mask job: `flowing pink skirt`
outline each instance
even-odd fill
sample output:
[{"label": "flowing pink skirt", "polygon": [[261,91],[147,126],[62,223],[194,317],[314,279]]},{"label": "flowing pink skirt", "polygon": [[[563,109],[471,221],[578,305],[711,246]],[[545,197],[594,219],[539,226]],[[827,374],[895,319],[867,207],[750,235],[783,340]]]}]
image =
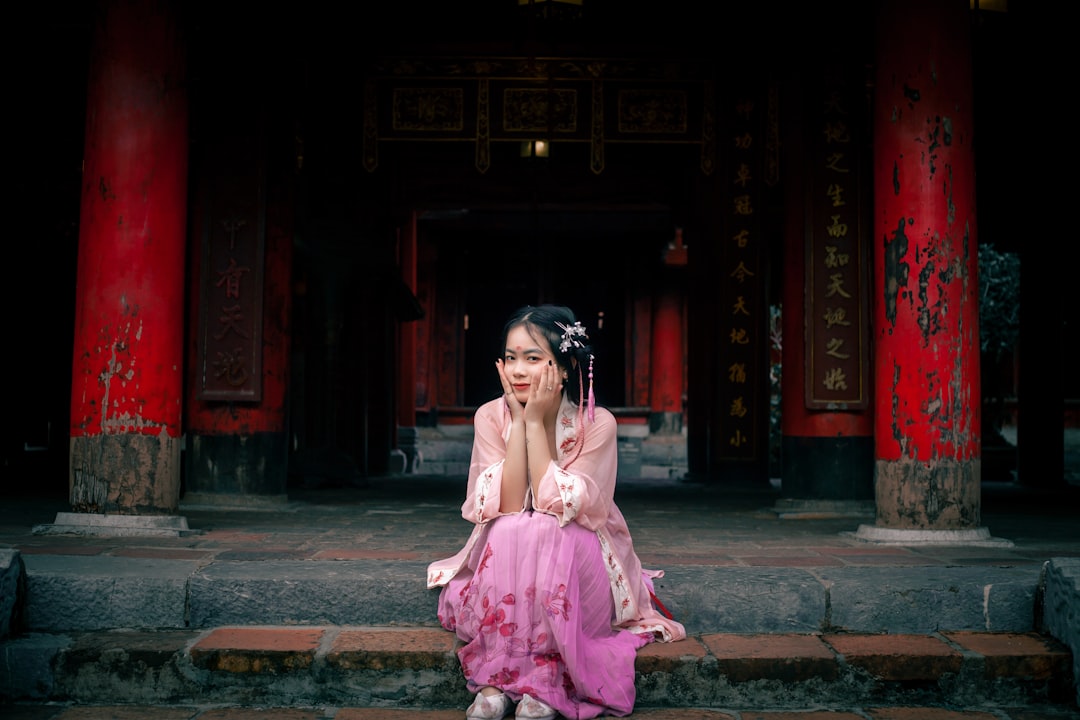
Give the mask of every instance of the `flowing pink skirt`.
[{"label": "flowing pink skirt", "polygon": [[439,622],[466,643],[457,652],[471,694],[486,686],[496,686],[517,702],[525,692],[553,707],[566,718],[592,718],[602,714],[629,715],[635,703],[635,662],[637,650],[651,641],[653,636],[613,629],[614,603],[597,535],[573,522],[560,528],[556,517],[544,513],[528,511],[496,518],[489,529],[486,542],[477,543],[464,569],[441,590],[438,605]]}]

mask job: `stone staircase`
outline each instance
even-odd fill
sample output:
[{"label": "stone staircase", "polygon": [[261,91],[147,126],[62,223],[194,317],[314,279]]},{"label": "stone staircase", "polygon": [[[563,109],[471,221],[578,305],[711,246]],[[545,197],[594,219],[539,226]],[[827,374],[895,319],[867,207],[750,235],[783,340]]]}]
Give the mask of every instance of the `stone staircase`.
[{"label": "stone staircase", "polygon": [[[459,710],[469,704],[456,657],[456,637],[433,624],[435,595],[416,583],[424,564],[357,560],[328,563],[276,561],[218,561],[204,567],[192,561],[108,557],[26,556],[7,550],[4,588],[16,588],[6,637],[0,640],[0,702],[173,705],[177,704],[292,707],[326,705],[378,708]],[[1080,559],[1060,559],[1038,569],[979,567],[939,569],[893,567],[810,574],[772,568],[675,568],[657,589],[689,629],[687,641],[642,647],[637,658],[638,707],[800,710],[874,706],[957,707],[988,710],[1047,705],[1067,713],[1076,710]]]},{"label": "stone staircase", "polygon": [[[89,538],[30,535],[26,526],[53,518],[53,505],[0,505],[0,718],[16,705],[28,712],[66,706],[349,708],[317,715],[337,720],[381,717],[376,711],[459,718],[469,700],[455,653],[457,639],[434,624],[437,593],[424,587],[426,563],[457,548],[465,534],[457,509],[461,476],[427,481],[390,479],[362,490],[311,491],[278,512],[186,508],[197,537]],[[1008,535],[1025,539],[1017,548],[881,548],[853,542],[837,529],[855,527],[854,520],[779,522],[759,501],[772,495],[717,493],[662,483],[625,489],[621,506],[634,517],[635,540],[649,565],[666,569],[656,591],[691,635],[685,642],[644,646],[637,655],[637,698],[642,717],[739,720],[817,710],[841,712],[842,718],[935,718],[939,708],[964,709],[949,720],[1038,720],[1080,717],[1080,548],[1071,511],[1026,516],[1012,494],[1005,496],[1017,519]],[[57,716],[55,720],[95,717],[196,717],[134,710],[126,714]],[[875,710],[886,706],[916,708],[906,715]],[[53,715],[20,713],[19,720],[54,720]],[[207,710],[206,719],[234,720]]]}]

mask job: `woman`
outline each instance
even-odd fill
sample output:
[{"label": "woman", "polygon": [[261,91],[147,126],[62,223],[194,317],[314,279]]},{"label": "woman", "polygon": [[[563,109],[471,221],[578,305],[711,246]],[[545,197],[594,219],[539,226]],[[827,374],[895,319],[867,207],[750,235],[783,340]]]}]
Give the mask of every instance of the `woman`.
[{"label": "woman", "polygon": [[642,570],[625,521],[613,499],[617,464],[616,420],[609,410],[594,406],[592,388],[593,359],[586,332],[568,308],[546,305],[522,308],[510,318],[503,333],[502,356],[495,364],[505,394],[479,407],[474,418],[475,437],[462,516],[476,525],[465,546],[456,556],[429,565],[428,588],[441,587],[438,605],[439,622],[466,643],[457,651],[470,693],[477,693],[465,716],[471,720],[502,718],[516,702],[516,718],[591,718],[601,714],[628,715],[635,702],[634,669],[637,649],[653,640],[670,641],[685,638],[685,628],[654,608],[652,579],[663,573]]}]

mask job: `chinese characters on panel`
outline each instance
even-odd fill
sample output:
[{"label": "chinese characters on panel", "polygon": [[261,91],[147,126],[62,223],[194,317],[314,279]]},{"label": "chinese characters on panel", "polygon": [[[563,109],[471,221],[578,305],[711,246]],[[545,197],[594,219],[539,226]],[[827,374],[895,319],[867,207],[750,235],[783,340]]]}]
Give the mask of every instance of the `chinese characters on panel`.
[{"label": "chinese characters on panel", "polygon": [[262,283],[263,278],[261,228],[253,227],[244,219],[231,218],[218,221],[208,233],[205,246],[201,305],[199,398],[205,400],[242,401],[258,401],[261,396],[261,367]]},{"label": "chinese characters on panel", "polygon": [[811,125],[808,231],[806,249],[807,297],[806,305],[807,361],[806,404],[812,408],[849,409],[865,407],[868,401],[866,383],[868,340],[865,331],[865,308],[863,246],[861,239],[860,164],[862,158],[860,100],[854,84],[826,71],[818,94],[810,105],[821,108]]},{"label": "chinese characters on panel", "polygon": [[722,455],[729,458],[748,459],[754,456],[757,434],[758,379],[762,372],[757,363],[762,307],[761,275],[759,259],[763,243],[760,237],[758,159],[761,149],[757,132],[760,110],[752,94],[729,99],[727,125],[730,129],[730,185],[727,230],[723,251],[725,274],[721,307],[721,322],[727,325],[721,341],[725,346],[721,396],[724,404],[720,409],[722,433]]}]

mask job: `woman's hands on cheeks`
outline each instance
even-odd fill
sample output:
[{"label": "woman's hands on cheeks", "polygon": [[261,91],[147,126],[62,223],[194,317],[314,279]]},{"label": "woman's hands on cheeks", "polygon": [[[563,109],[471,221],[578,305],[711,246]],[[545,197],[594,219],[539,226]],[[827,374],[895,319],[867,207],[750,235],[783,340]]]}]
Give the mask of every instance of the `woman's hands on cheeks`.
[{"label": "woman's hands on cheeks", "polygon": [[496,365],[507,403],[514,421],[522,420],[540,422],[546,425],[553,423],[561,403],[563,383],[558,367],[552,363],[543,367],[532,379],[528,400],[524,405],[518,400],[511,383],[507,377],[504,362],[497,358]]}]

